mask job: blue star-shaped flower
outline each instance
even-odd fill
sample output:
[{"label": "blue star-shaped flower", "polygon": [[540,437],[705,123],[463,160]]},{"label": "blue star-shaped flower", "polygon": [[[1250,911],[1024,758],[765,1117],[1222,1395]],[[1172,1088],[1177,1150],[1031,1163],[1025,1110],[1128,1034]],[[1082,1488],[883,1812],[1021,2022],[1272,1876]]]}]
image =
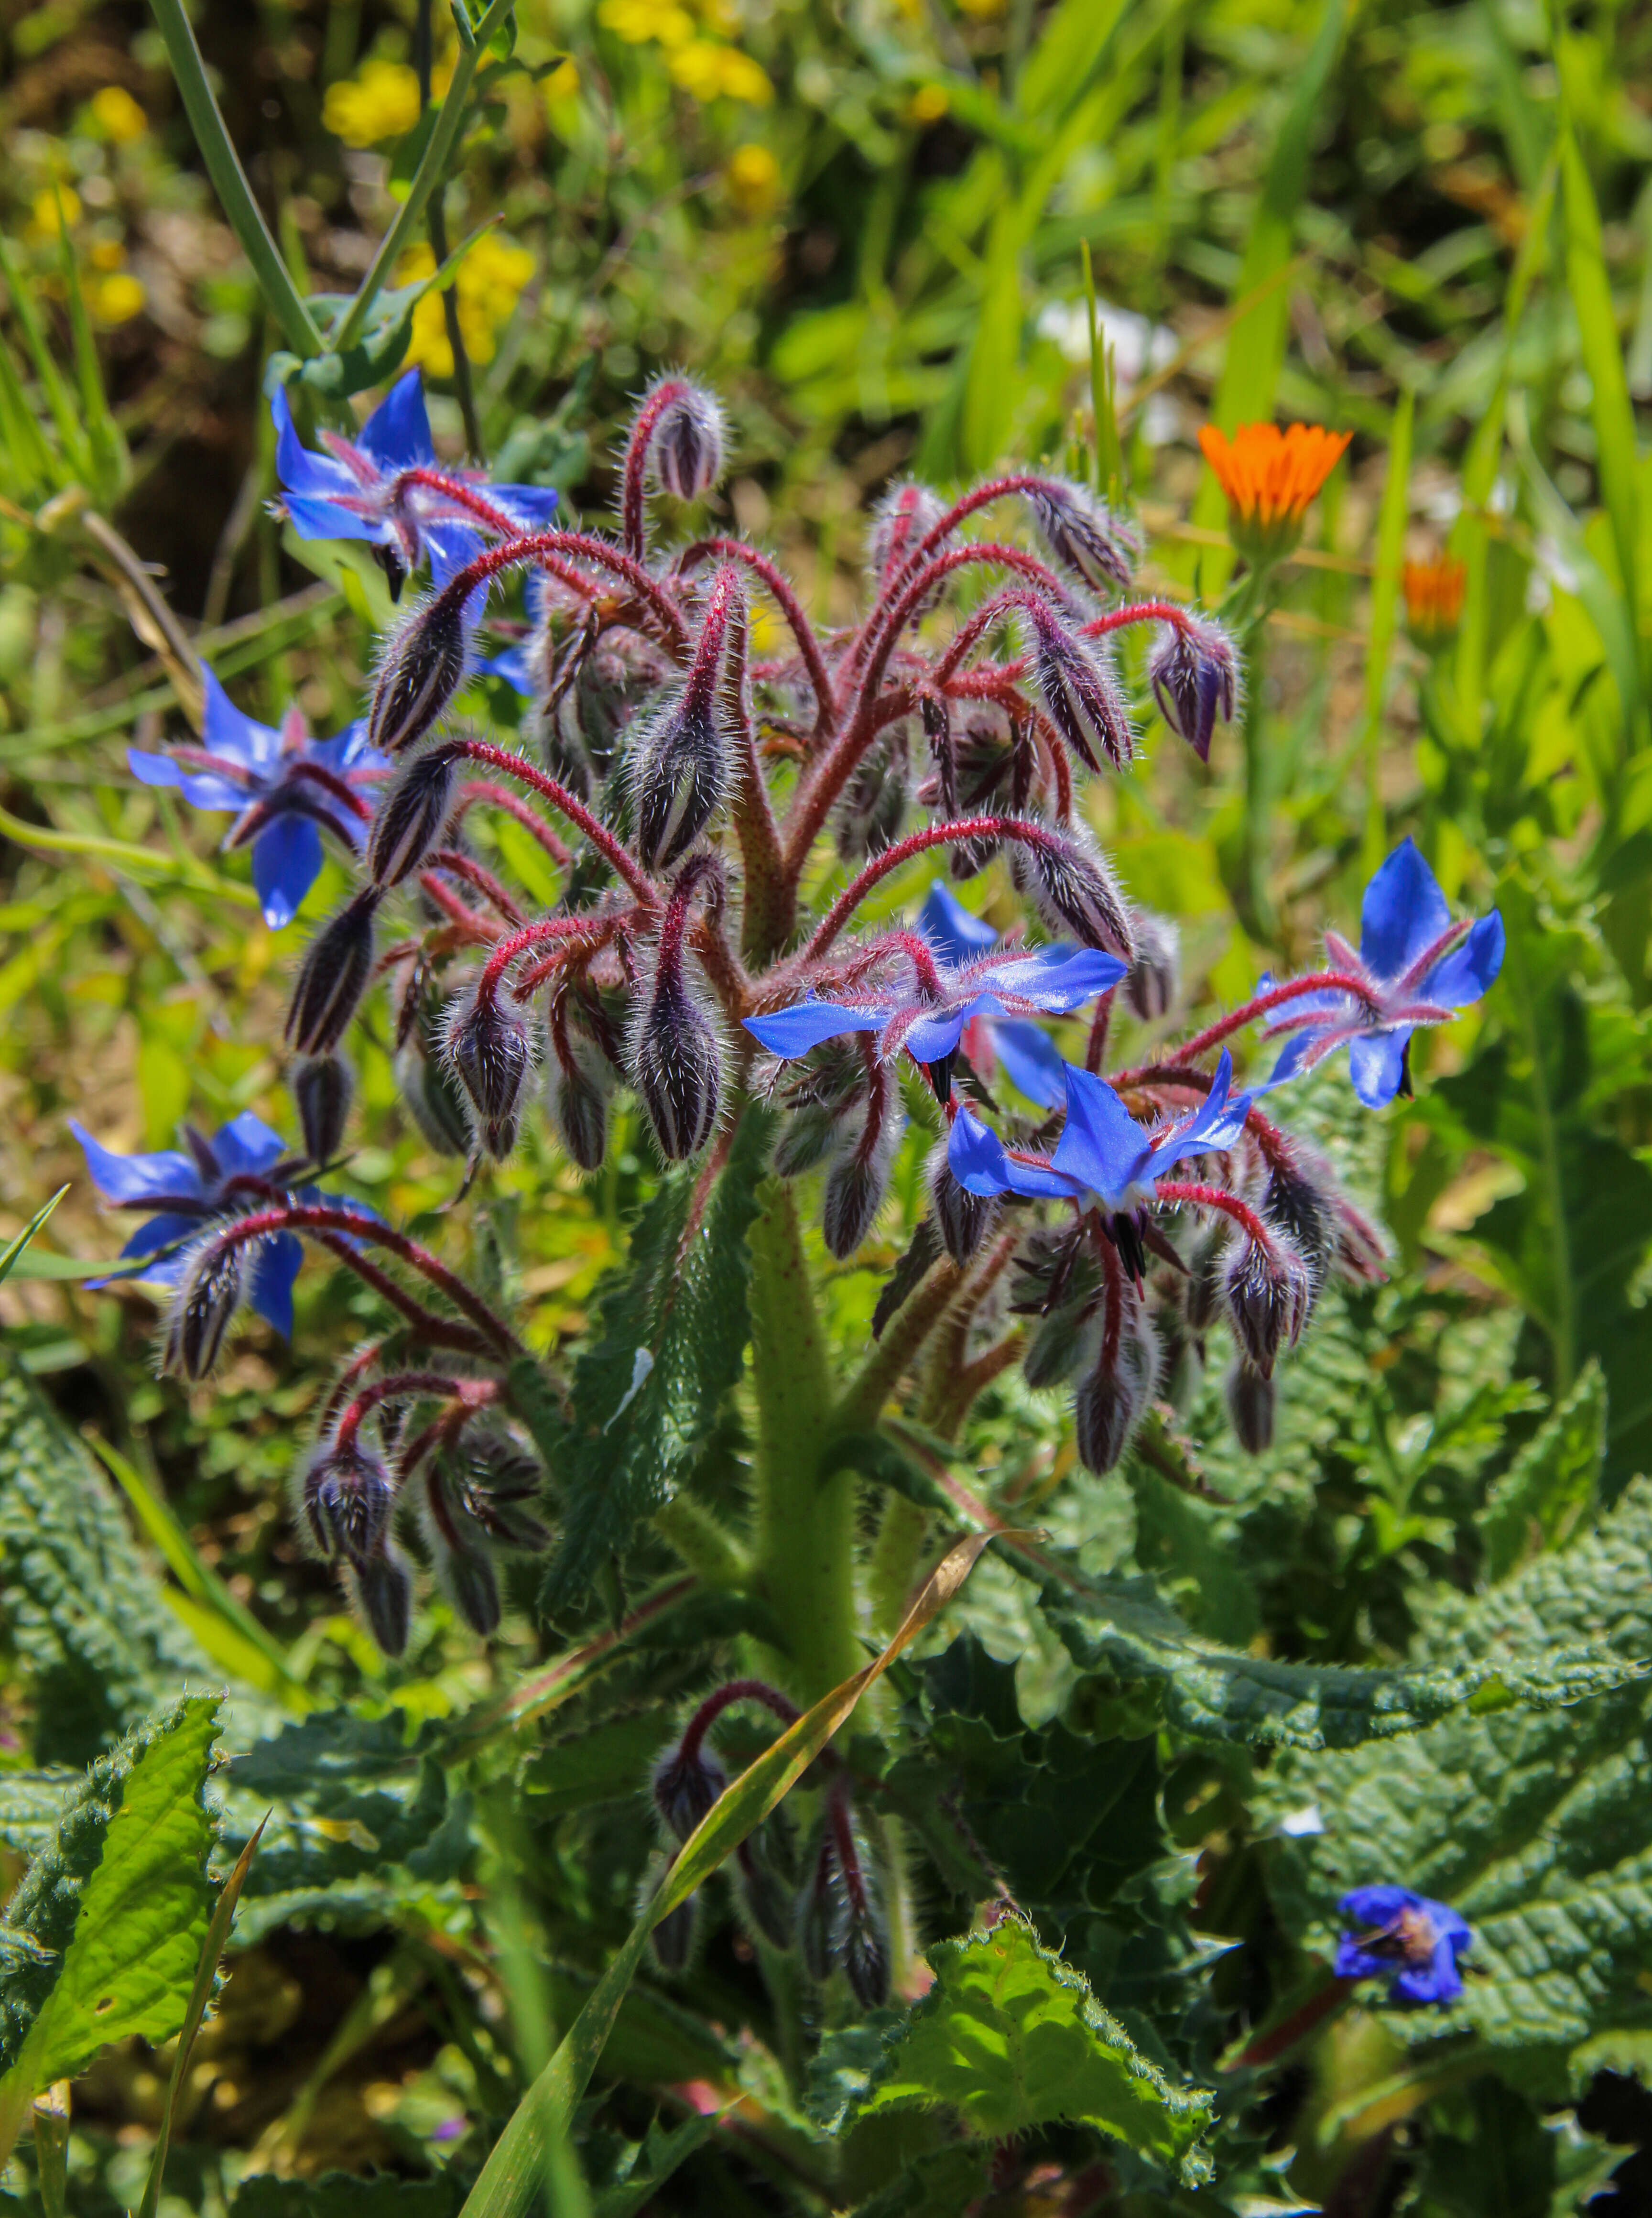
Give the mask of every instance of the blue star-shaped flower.
[{"label": "blue star-shaped flower", "polygon": [[1390,1977],[1389,1998],[1412,2004],[1448,2004],[1462,1994],[1463,1986],[1457,1959],[1472,1942],[1472,1929],[1451,1907],[1396,1884],[1377,1884],[1352,1889],[1340,1900],[1340,1911],[1360,1929],[1340,1936],[1333,1969],[1338,1978]]},{"label": "blue star-shaped flower", "polygon": [[[305,449],[297,436],[286,390],[278,386],[270,397],[277,437],[277,464],[287,514],[302,539],[361,539],[381,549],[393,596],[428,550],[438,585],[473,558],[490,524],[468,493],[524,532],[543,528],[552,520],[559,498],[554,490],[520,485],[492,486],[482,473],[445,471],[436,457],[418,371],[411,369],[398,381],[353,441],[326,429],[319,433],[325,454]],[[420,482],[426,473],[441,483]]]},{"label": "blue star-shaped flower", "polygon": [[[106,1149],[72,1119],[70,1128],[84,1152],[90,1175],[101,1195],[118,1209],[153,1211],[123,1248],[122,1257],[136,1259],[135,1268],[113,1276],[172,1285],[185,1267],[182,1246],[207,1222],[249,1210],[287,1190],[268,1175],[288,1150],[280,1137],[251,1112],[242,1112],[210,1140],[187,1126],[183,1131],[186,1149],[121,1155]],[[251,1271],[249,1298],[255,1310],[284,1337],[290,1337],[293,1319],[292,1287],[303,1259],[302,1243],[295,1235],[283,1230],[260,1242]]]},{"label": "blue star-shaped flower", "polygon": [[292,920],[319,872],[323,858],[321,828],[332,832],[354,855],[372,809],[359,790],[389,766],[386,758],[366,744],[364,724],[356,723],[333,739],[312,740],[297,707],[289,709],[279,731],[263,726],[235,708],[212,671],[203,668],[207,705],[202,743],[160,753],[130,747],[127,764],[135,777],[150,786],[177,788],[195,809],[237,811],[238,820],[225,840],[226,849],[251,844],[254,881],[266,923],[278,931]]},{"label": "blue star-shaped flower", "polygon": [[1064,1068],[1067,1116],[1053,1156],[1005,1149],[999,1137],[962,1105],[952,1122],[947,1156],[953,1175],[967,1191],[981,1197],[1012,1193],[1036,1199],[1064,1199],[1110,1215],[1127,1213],[1154,1199],[1155,1183],[1183,1159],[1231,1147],[1242,1130],[1253,1096],[1232,1094],[1232,1060],[1224,1050],[1205,1099],[1192,1114],[1150,1134],[1131,1114],[1117,1092],[1098,1076],[1067,1064]]},{"label": "blue star-shaped flower", "polygon": [[[930,977],[920,981],[916,964],[890,982],[874,987],[853,1004],[808,999],[784,1010],[746,1019],[746,1026],[770,1052],[785,1059],[801,1056],[827,1039],[854,1033],[877,1033],[879,1058],[891,1061],[903,1050],[925,1068],[945,1067],[972,1019],[1018,1019],[1069,1013],[1120,981],[1127,967],[1115,957],[1098,951],[1053,945],[1030,951],[1012,948],[954,963],[936,963]],[[928,947],[916,951],[929,968]]]},{"label": "blue star-shaped flower", "polygon": [[[1020,1094],[1041,1107],[1053,1110],[1064,1098],[1063,1063],[1049,1033],[1030,1019],[983,1014],[969,1020],[964,1044],[973,1065],[988,1078],[995,1059]],[[946,963],[958,967],[998,946],[994,928],[962,907],[944,880],[934,881],[917,918],[917,929]]]},{"label": "blue star-shaped flower", "polygon": [[1377,870],[1363,896],[1361,946],[1357,954],[1338,934],[1327,933],[1327,952],[1334,969],[1360,981],[1360,991],[1329,989],[1284,1003],[1267,1019],[1264,1038],[1286,1037],[1288,1042],[1266,1085],[1270,1088],[1312,1068],[1345,1044],[1349,1047],[1351,1073],[1357,1096],[1370,1108],[1385,1107],[1407,1084],[1406,1051],[1414,1028],[1446,1022],[1454,1012],[1482,998],[1499,974],[1506,945],[1503,922],[1495,910],[1477,921],[1453,920],[1438,880],[1408,836]]}]

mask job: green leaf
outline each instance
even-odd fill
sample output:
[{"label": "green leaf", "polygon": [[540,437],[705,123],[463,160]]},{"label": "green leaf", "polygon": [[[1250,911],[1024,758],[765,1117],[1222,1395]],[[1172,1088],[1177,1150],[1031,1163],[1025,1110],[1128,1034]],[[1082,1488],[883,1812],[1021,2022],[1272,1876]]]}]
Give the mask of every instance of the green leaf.
[{"label": "green leaf", "polygon": [[664,2128],[657,2121],[651,2122],[644,2141],[628,2149],[623,2177],[603,2187],[594,2200],[595,2218],[634,2218],[667,2179],[715,2131],[715,2119],[696,2114],[672,2129]]},{"label": "green leaf", "polygon": [[[1638,604],[1637,578],[1639,530],[1636,425],[1602,241],[1599,209],[1569,115],[1559,140],[1567,248],[1568,291],[1577,318],[1582,355],[1592,387],[1591,414],[1597,440],[1600,493],[1612,523],[1624,597],[1632,615]],[[1575,40],[1562,35],[1562,82],[1563,92],[1570,93]]]},{"label": "green leaf", "polygon": [[572,1423],[565,1428],[554,1465],[566,1505],[560,1547],[547,1574],[542,1606],[550,1613],[585,1602],[597,1567],[627,1543],[634,1527],[686,1482],[715,1426],[724,1397],[739,1376],[749,1329],[747,1230],[757,1212],[757,1187],[765,1164],[771,1122],[766,1111],[748,1106],[693,1236],[684,1237],[699,1169],[690,1165],[668,1174],[632,1234],[629,1266],[609,1281],[591,1346],[574,1367]]},{"label": "green leaf", "polygon": [[211,1895],[205,1867],[215,1826],[201,1797],[218,1731],[218,1697],[186,1697],[114,1755],[96,1763],[63,1807],[54,1835],[26,1874],[7,1911],[4,1928],[54,1952],[50,1964],[9,1967],[0,1979],[0,2059],[14,2064],[27,2035],[35,2036],[34,2085],[78,2075],[106,2044],[138,2034],[155,2043],[170,2038],[183,2023],[207,1924]]},{"label": "green leaf", "polygon": [[1507,1577],[1531,1554],[1564,1546],[1593,1509],[1599,1475],[1606,1451],[1607,1408],[1604,1379],[1597,1363],[1589,1361],[1567,1401],[1551,1413],[1538,1434],[1522,1448],[1507,1473],[1495,1484],[1477,1521],[1485,1548],[1485,1576],[1494,1583]]},{"label": "green leaf", "polygon": [[17,1235],[0,1250],[0,1281],[9,1275],[34,1237],[40,1231],[69,1189],[66,1186],[60,1188],[34,1216]]},{"label": "green leaf", "polygon": [[587,1732],[545,1746],[530,1759],[522,1775],[522,1791],[534,1798],[533,1814],[538,1819],[634,1794],[646,1786],[652,1761],[671,1736],[671,1719],[658,1708],[649,1712],[613,1719]]},{"label": "green leaf", "polygon": [[187,1678],[213,1680],[211,1666],[169,1610],[159,1584],[139,1557],[105,1478],[14,1359],[0,1360],[0,1608],[17,1654],[34,1722],[34,1754],[38,1763],[84,1765],[153,1709],[158,1701]]},{"label": "green leaf", "polygon": [[1212,2116],[1211,2097],[1203,2091],[1174,2087],[1138,2052],[1120,2025],[1098,2007],[1085,1979],[1041,1945],[1030,1925],[1012,1913],[988,1931],[937,1944],[927,1953],[936,1983],[886,2044],[854,2109],[857,2117],[910,2107],[954,2109],[976,2138],[1005,2140],[1058,2121],[1091,2125],[1196,2183],[1207,2171],[1193,2151]]},{"label": "green leaf", "polygon": [[1652,1653],[1652,1596],[1645,1571],[1652,1549],[1652,1482],[1635,1480],[1595,1531],[1532,1563],[1483,1596],[1442,1599],[1425,1614],[1424,1654],[1488,1661],[1513,1653],[1562,1655],[1579,1640],[1595,1639],[1638,1666],[1618,1688],[1565,1711],[1469,1710],[1400,1748],[1281,1755],[1257,1782],[1254,1815],[1261,1826],[1311,1802],[1335,1818],[1321,1835],[1273,1844],[1271,1887],[1282,1918],[1311,1947],[1328,1951],[1337,1929],[1335,1901],[1351,1886],[1394,1877],[1459,1909],[1474,1928],[1476,1974],[1451,2010],[1390,2017],[1391,2029],[1408,2041],[1470,2029],[1495,2047],[1569,2047],[1598,2033],[1652,2024],[1652,1687],[1643,1659]]},{"label": "green leaf", "polygon": [[904,2165],[897,2178],[857,2209],[854,2218],[957,2218],[957,2214],[973,2209],[988,2184],[989,2153],[975,2145],[960,2144],[927,2152]]}]

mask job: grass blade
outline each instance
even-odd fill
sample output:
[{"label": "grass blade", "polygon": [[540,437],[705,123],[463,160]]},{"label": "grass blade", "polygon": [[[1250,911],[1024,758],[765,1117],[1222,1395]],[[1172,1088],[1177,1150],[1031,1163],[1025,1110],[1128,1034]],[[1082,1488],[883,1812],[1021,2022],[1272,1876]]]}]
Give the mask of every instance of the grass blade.
[{"label": "grass blade", "polygon": [[0,1252],[0,1282],[8,1276],[32,1240],[46,1224],[70,1188],[65,1185],[37,1211],[28,1223]]},{"label": "grass blade", "polygon": [[1389,445],[1388,474],[1380,515],[1376,573],[1373,583],[1370,639],[1367,654],[1365,727],[1364,737],[1367,790],[1367,814],[1364,861],[1368,875],[1374,872],[1386,852],[1386,821],[1380,788],[1381,733],[1389,665],[1397,614],[1397,595],[1407,523],[1415,398],[1408,389],[1396,406]]}]

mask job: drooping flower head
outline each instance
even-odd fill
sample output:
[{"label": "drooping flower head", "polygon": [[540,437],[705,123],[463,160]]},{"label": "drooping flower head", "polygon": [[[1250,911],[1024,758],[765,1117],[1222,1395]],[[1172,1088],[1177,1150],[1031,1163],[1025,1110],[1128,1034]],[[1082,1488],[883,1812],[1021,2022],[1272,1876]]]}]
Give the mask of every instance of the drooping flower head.
[{"label": "drooping flower head", "polygon": [[1355,1888],[1342,1897],[1338,1908],[1355,1929],[1340,1934],[1333,1968],[1339,1979],[1389,1977],[1390,1998],[1414,2004],[1449,2004],[1461,1995],[1463,1987],[1457,1959],[1472,1944],[1472,1930],[1455,1909],[1402,1887],[1386,1883]]},{"label": "drooping flower head", "polygon": [[1239,551],[1257,564],[1279,560],[1298,543],[1308,511],[1351,441],[1352,433],[1332,433],[1321,427],[1294,424],[1283,431],[1271,424],[1247,424],[1236,427],[1231,440],[1212,424],[1200,427],[1199,443],[1229,503],[1229,534]]},{"label": "drooping flower head", "polygon": [[133,774],[145,785],[178,789],[193,808],[237,812],[237,820],[223,843],[228,850],[251,845],[253,877],[265,922],[279,931],[294,919],[322,868],[322,830],[331,833],[352,857],[358,853],[371,808],[367,794],[387,761],[367,743],[365,726],[358,722],[331,739],[312,739],[300,709],[289,707],[279,729],[265,727],[234,707],[212,670],[203,667],[205,718],[201,743],[158,753],[129,747],[127,759]]},{"label": "drooping flower head", "polygon": [[1404,563],[1401,573],[1408,633],[1418,645],[1432,651],[1455,636],[1461,619],[1468,575],[1466,563],[1444,554],[1432,561]]},{"label": "drooping flower head", "polygon": [[361,539],[374,548],[389,579],[393,598],[428,552],[439,585],[475,556],[484,531],[498,536],[501,517],[524,532],[548,524],[558,502],[554,491],[522,485],[491,485],[482,472],[447,472],[437,464],[418,372],[415,369],[399,378],[352,441],[329,429],[319,433],[325,454],[305,449],[297,435],[286,389],[277,387],[270,397],[285,512],[301,539]]},{"label": "drooping flower head", "polygon": [[1500,973],[1506,941],[1502,920],[1495,910],[1478,920],[1452,920],[1443,890],[1409,836],[1379,868],[1363,896],[1361,945],[1358,953],[1336,933],[1327,933],[1327,958],[1350,986],[1307,994],[1280,1004],[1268,1018],[1264,1038],[1286,1037],[1287,1044],[1268,1082],[1269,1088],[1308,1070],[1346,1044],[1356,1094],[1370,1108],[1384,1107],[1408,1087],[1408,1044],[1416,1027],[1440,1024],[1483,995]]}]

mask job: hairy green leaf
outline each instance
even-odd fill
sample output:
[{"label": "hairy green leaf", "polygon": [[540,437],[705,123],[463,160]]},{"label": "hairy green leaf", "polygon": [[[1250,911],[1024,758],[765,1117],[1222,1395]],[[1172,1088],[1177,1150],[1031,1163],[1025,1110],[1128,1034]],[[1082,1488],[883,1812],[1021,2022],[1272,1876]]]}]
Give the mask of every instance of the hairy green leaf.
[{"label": "hairy green leaf", "polygon": [[1590,1361],[1564,1403],[1553,1411],[1493,1490],[1478,1521],[1485,1548],[1485,1576],[1494,1583],[1507,1577],[1529,1555],[1565,1545],[1592,1510],[1606,1445],[1607,1408],[1604,1379],[1598,1364]]},{"label": "hairy green leaf", "polygon": [[552,1613],[584,1600],[597,1567],[627,1542],[636,1522],[671,1496],[688,1478],[715,1425],[723,1397],[739,1375],[748,1332],[746,1231],[757,1211],[757,1189],[766,1160],[771,1119],[761,1107],[746,1111],[727,1161],[691,1236],[684,1236],[699,1171],[686,1166],[667,1176],[634,1229],[628,1267],[610,1281],[591,1345],[574,1368],[572,1422],[566,1428],[554,1464],[566,1503],[560,1544],[547,1575],[543,1604]]},{"label": "hairy green leaf", "polygon": [[1122,2028],[1098,2006],[1085,1980],[1041,1945],[1029,1924],[1010,1914],[988,1931],[937,1944],[928,1954],[936,1984],[886,2041],[854,2106],[857,2116],[909,2107],[955,2109],[973,2135],[1003,2140],[1058,2121],[1090,2124],[1195,2182],[1203,2173],[1194,2147],[1212,2117],[1210,2097],[1201,2091],[1175,2088],[1137,2051]]}]

